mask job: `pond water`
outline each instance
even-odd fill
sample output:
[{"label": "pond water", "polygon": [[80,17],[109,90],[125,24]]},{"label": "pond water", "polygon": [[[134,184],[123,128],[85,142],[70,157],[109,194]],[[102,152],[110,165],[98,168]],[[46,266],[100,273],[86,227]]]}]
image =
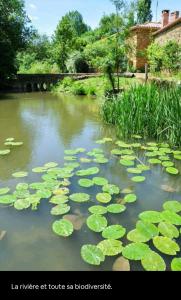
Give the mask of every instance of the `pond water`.
[{"label": "pond water", "polygon": [[[2,149],[6,138],[13,137],[18,141],[24,141],[23,146],[13,148],[10,154],[0,157],[0,187],[10,187],[12,193],[17,183],[22,182],[30,183],[38,181],[42,174],[31,173],[32,168],[41,166],[50,161],[58,162],[62,167],[64,163],[64,150],[82,147],[89,151],[94,148],[102,148],[109,162],[105,164],[87,163],[82,163],[80,167],[85,168],[96,165],[101,168],[98,176],[106,177],[110,183],[118,185],[120,189],[131,188],[138,198],[137,202],[126,204],[127,209],[124,213],[106,215],[109,224],[119,224],[126,227],[127,231],[134,229],[140,212],[147,210],[161,210],[165,200],[172,199],[181,201],[181,176],[168,175],[160,166],[152,166],[150,171],[145,172],[146,181],[142,183],[134,183],[129,179],[133,176],[127,173],[126,167],[120,165],[118,157],[110,155],[110,150],[118,147],[110,143],[100,145],[95,142],[105,137],[110,137],[116,140],[116,134],[114,128],[103,123],[100,118],[98,100],[86,97],[78,97],[67,95],[53,95],[49,93],[31,93],[27,94],[13,94],[0,96],[0,149]],[[80,250],[83,244],[96,244],[102,240],[100,233],[93,233],[84,222],[80,231],[75,231],[72,236],[65,238],[55,235],[52,230],[52,223],[62,217],[50,215],[50,211],[53,206],[48,199],[43,199],[35,212],[30,209],[18,211],[12,207],[0,206],[0,230],[6,230],[6,235],[0,242],[0,270],[58,270],[62,271],[79,270],[112,270],[112,265],[117,257],[108,257],[98,268],[85,263],[80,256]],[[71,178],[70,193],[83,192],[91,194],[91,201],[98,204],[95,198],[96,193],[100,192],[100,187],[82,188],[76,182],[81,178],[75,177]],[[86,218],[89,214],[88,209],[90,203],[81,204],[72,202],[70,213],[77,213]],[[12,172],[25,171],[29,172],[28,177],[16,179],[12,177]],[[131,270],[143,270],[140,262],[131,262]],[[162,254],[169,270],[172,257]],[[163,191],[163,186],[172,186],[173,192]],[[175,165],[181,172],[181,166],[178,160]],[[123,244],[129,243],[125,237],[122,238]],[[143,159],[142,154],[138,153],[139,159]],[[181,246],[181,239],[176,240]],[[116,201],[115,195],[112,201]],[[150,247],[154,249],[150,241]],[[82,154],[77,157],[86,155]]]}]

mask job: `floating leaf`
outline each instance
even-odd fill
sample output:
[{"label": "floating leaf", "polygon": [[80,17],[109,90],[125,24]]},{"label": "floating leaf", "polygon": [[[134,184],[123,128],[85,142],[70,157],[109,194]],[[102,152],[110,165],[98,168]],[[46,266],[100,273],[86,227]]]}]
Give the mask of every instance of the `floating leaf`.
[{"label": "floating leaf", "polygon": [[106,178],[100,177],[94,177],[92,180],[94,184],[99,186],[103,186],[107,184],[108,184],[108,180]]},{"label": "floating leaf", "polygon": [[108,206],[107,207],[107,211],[110,213],[120,213],[126,210],[126,207],[124,205],[118,204],[112,204]]},{"label": "floating leaf", "polygon": [[8,138],[5,140],[8,142],[12,142],[16,139],[12,137]]},{"label": "floating leaf", "polygon": [[179,251],[180,251],[180,247],[179,246],[176,242],[169,238],[167,237],[157,236],[153,238],[153,243],[156,248],[161,252],[168,255],[176,255],[178,250]]},{"label": "floating leaf", "polygon": [[138,183],[143,182],[147,179],[143,176],[135,176],[131,178],[132,181]]},{"label": "floating leaf", "polygon": [[96,214],[101,215],[107,213],[107,208],[99,205],[95,205],[91,207],[89,207],[88,211],[89,209],[89,212],[93,213],[91,214]]},{"label": "floating leaf", "polygon": [[81,215],[75,215],[67,214],[69,215],[65,215],[64,214],[63,219],[70,221],[73,225],[74,230],[80,230],[82,227],[85,221],[85,218]]},{"label": "floating leaf", "polygon": [[132,203],[136,201],[137,200],[137,196],[134,194],[129,194],[124,197],[124,201],[127,203]]},{"label": "floating leaf", "polygon": [[161,160],[157,159],[150,159],[147,161],[151,164],[161,164]]},{"label": "floating leaf", "polygon": [[77,159],[75,156],[64,156],[64,160],[69,161],[73,161]]},{"label": "floating leaf", "polygon": [[181,155],[174,155],[174,159],[179,160],[181,160]]},{"label": "floating leaf", "polygon": [[32,172],[37,173],[42,173],[47,171],[48,170],[44,167],[35,167],[37,168],[33,168],[32,171]]},{"label": "floating leaf", "polygon": [[63,152],[67,155],[73,155],[77,154],[77,150],[73,149],[74,150],[66,150]]},{"label": "floating leaf", "polygon": [[13,177],[18,178],[27,177],[28,176],[28,172],[17,172],[12,174]]},{"label": "floating leaf", "polygon": [[141,174],[142,172],[143,171],[137,168],[128,168],[127,171],[129,173],[137,174]]},{"label": "floating leaf", "polygon": [[0,195],[2,195],[7,194],[10,190],[10,188],[6,187],[4,188],[0,188]]},{"label": "floating leaf", "polygon": [[121,165],[126,166],[134,166],[134,161],[131,160],[121,159],[120,162]]},{"label": "floating leaf", "polygon": [[26,209],[30,207],[31,203],[28,198],[26,199],[19,199],[14,202],[14,208],[18,210],[21,210]]},{"label": "floating leaf", "polygon": [[113,155],[118,155],[119,157],[122,153],[123,152],[119,149],[114,149],[112,150],[111,151],[112,156]]},{"label": "floating leaf", "polygon": [[53,196],[50,200],[49,202],[53,204],[62,204],[68,202],[68,196],[64,195],[55,195],[57,196]]},{"label": "floating leaf", "polygon": [[108,193],[112,195],[115,194],[119,194],[120,190],[118,186],[111,184],[108,184],[104,185],[102,189],[104,193],[105,192]]},{"label": "floating leaf", "polygon": [[104,229],[102,233],[102,237],[106,239],[114,239],[116,240],[121,238],[125,235],[126,231],[126,230],[123,226],[119,225],[111,225]]},{"label": "floating leaf", "polygon": [[93,160],[93,161],[100,164],[108,163],[109,160],[107,158],[103,157],[100,157]]},{"label": "floating leaf", "polygon": [[150,249],[148,245],[143,243],[130,243],[124,248],[122,253],[124,257],[130,260],[140,260],[144,258],[150,251]]},{"label": "floating leaf", "polygon": [[10,153],[10,150],[8,149],[4,150],[0,150],[0,155],[6,155]]},{"label": "floating leaf", "polygon": [[82,163],[90,163],[92,160],[88,158],[81,157],[80,160]]},{"label": "floating leaf", "polygon": [[29,197],[30,195],[29,191],[26,189],[20,189],[22,190],[18,190],[14,191],[13,195],[17,198],[22,198],[23,199]]},{"label": "floating leaf", "polygon": [[136,243],[137,242],[143,242],[143,243],[148,241],[151,239],[149,238],[148,237],[148,236],[136,229],[135,229],[131,231],[127,234],[127,238],[128,240]]},{"label": "floating leaf", "polygon": [[89,179],[80,179],[78,182],[81,187],[87,187],[85,188],[92,187],[94,185],[93,181]]},{"label": "floating leaf", "polygon": [[61,188],[53,190],[53,194],[56,195],[65,195],[69,193],[69,189],[66,187],[61,187]]},{"label": "floating leaf", "polygon": [[117,258],[113,265],[113,266],[112,270],[115,271],[130,271],[130,267],[129,260],[128,260],[123,257],[118,257],[120,258]]},{"label": "floating leaf", "polygon": [[178,238],[179,236],[179,232],[177,228],[172,224],[165,222],[161,222],[160,224],[159,222],[158,228],[159,232],[164,236],[172,239],[173,238]]},{"label": "floating leaf", "polygon": [[174,271],[181,271],[181,258],[174,258],[171,263],[171,270]]},{"label": "floating leaf", "polygon": [[16,199],[17,198],[13,195],[2,195],[4,196],[0,196],[0,204],[12,204]]},{"label": "floating leaf", "polygon": [[153,237],[158,235],[159,233],[159,231],[157,227],[153,224],[147,222],[139,221],[136,224],[136,228],[138,231],[149,239],[153,238]]},{"label": "floating leaf", "polygon": [[98,248],[102,250],[103,254],[107,256],[114,256],[122,252],[123,246],[122,247],[122,242],[117,240],[111,239],[107,239],[102,241],[97,245]]},{"label": "floating leaf", "polygon": [[136,148],[142,147],[141,146],[141,144],[139,143],[133,143],[132,142],[131,147]]},{"label": "floating leaf", "polygon": [[174,166],[174,163],[170,161],[164,161],[163,163],[162,161],[162,166],[165,167],[170,167]]},{"label": "floating leaf", "polygon": [[54,233],[60,236],[66,237],[70,236],[73,232],[73,226],[71,222],[67,220],[63,219],[62,219],[58,221],[55,221],[52,225],[52,229]]},{"label": "floating leaf", "polygon": [[133,156],[129,155],[122,155],[121,158],[125,160],[132,160],[132,161],[136,159],[136,156],[131,155]]},{"label": "floating leaf", "polygon": [[178,169],[177,169],[173,167],[167,167],[166,170],[166,172],[173,175],[177,175],[179,173]]},{"label": "floating leaf", "polygon": [[92,231],[97,232],[102,232],[107,226],[107,222],[106,218],[100,215],[95,214],[97,215],[92,214],[94,215],[89,216],[87,219],[86,223],[87,225]]},{"label": "floating leaf", "polygon": [[132,193],[133,192],[132,188],[124,188],[121,192],[121,193],[126,194]]},{"label": "floating leaf", "polygon": [[95,167],[91,167],[93,168],[90,168],[82,170],[77,171],[76,174],[78,176],[86,176],[93,175],[99,173],[99,168]]},{"label": "floating leaf", "polygon": [[50,198],[52,194],[50,190],[46,189],[41,189],[37,191],[36,194],[38,197],[43,198]]},{"label": "floating leaf", "polygon": [[75,193],[71,195],[69,196],[71,197],[69,197],[72,201],[81,203],[86,202],[88,202],[90,198],[90,195],[89,195],[85,193]]},{"label": "floating leaf", "polygon": [[152,223],[158,223],[162,221],[163,220],[163,216],[162,213],[155,211],[145,211],[139,214],[139,218],[145,222]]},{"label": "floating leaf", "polygon": [[157,253],[153,251],[149,251],[145,257],[143,257],[142,261],[141,259],[141,263],[143,267],[146,271],[165,271],[166,269],[166,265],[162,257]]},{"label": "floating leaf", "polygon": [[16,186],[16,190],[27,190],[29,186],[27,183],[18,183]]},{"label": "floating leaf", "polygon": [[147,171],[150,170],[150,167],[145,165],[139,164],[138,163],[137,168],[143,171]]},{"label": "floating leaf", "polygon": [[70,211],[70,206],[69,206],[66,204],[61,204],[57,205],[51,209],[51,215],[61,215],[65,214]]},{"label": "floating leaf", "polygon": [[31,183],[29,186],[31,189],[36,190],[43,189],[44,187],[44,183],[40,182],[33,182],[35,183]]},{"label": "floating leaf", "polygon": [[[172,163],[168,160],[170,160],[169,156],[164,156],[166,155],[162,156],[158,156],[160,157],[158,158],[166,163]],[[168,167],[170,166],[169,164]],[[163,164],[163,163],[162,162],[162,164]]]},{"label": "floating leaf", "polygon": [[107,193],[98,193],[96,196],[97,201],[101,202],[102,203],[107,203],[111,201],[111,195]]},{"label": "floating leaf", "polygon": [[102,251],[97,246],[93,245],[83,245],[81,249],[81,256],[86,263],[93,265],[98,265],[105,260],[105,257]]},{"label": "floating leaf", "polygon": [[169,210],[166,210],[162,212],[162,217],[164,221],[165,219],[165,221],[175,225],[181,225],[181,216],[180,216],[174,212]]},{"label": "floating leaf", "polygon": [[43,165],[45,166],[43,167],[48,168],[53,168],[59,165],[57,164],[59,163],[54,162],[50,162]]},{"label": "floating leaf", "polygon": [[171,201],[167,201],[163,204],[163,208],[166,210],[169,210],[174,212],[176,213],[181,211],[181,203],[175,200],[169,200]]}]

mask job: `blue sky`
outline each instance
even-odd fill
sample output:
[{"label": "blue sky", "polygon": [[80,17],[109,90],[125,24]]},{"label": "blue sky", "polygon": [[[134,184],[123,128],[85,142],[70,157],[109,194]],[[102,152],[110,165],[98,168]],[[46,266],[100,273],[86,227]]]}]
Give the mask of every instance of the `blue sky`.
[{"label": "blue sky", "polygon": [[[93,28],[98,26],[100,18],[104,13],[108,14],[114,11],[114,8],[110,1],[111,0],[25,0],[26,10],[34,26],[38,29],[40,33],[45,33],[50,36],[52,35],[61,17],[71,10],[77,10],[83,15],[85,22]],[[159,0],[158,15],[158,21],[160,18],[161,12],[163,9],[178,10],[181,12],[181,0]],[[157,0],[152,0],[152,6],[154,21],[156,17],[156,4]]]}]

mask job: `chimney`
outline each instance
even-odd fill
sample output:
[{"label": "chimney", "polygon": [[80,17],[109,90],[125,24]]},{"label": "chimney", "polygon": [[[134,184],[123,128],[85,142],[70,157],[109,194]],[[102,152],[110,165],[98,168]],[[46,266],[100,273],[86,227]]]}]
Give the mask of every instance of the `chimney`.
[{"label": "chimney", "polygon": [[171,18],[170,22],[174,22],[175,20],[179,18],[179,11],[176,11],[171,13]]},{"label": "chimney", "polygon": [[163,10],[162,13],[162,27],[166,27],[164,26],[168,25],[169,21],[169,17],[170,11],[168,10]]}]

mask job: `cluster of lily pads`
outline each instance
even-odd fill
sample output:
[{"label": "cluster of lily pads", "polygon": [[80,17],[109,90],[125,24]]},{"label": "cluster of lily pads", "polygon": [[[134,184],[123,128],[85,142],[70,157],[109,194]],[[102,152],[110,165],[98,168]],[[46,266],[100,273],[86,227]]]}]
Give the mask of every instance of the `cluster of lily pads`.
[{"label": "cluster of lily pads", "polygon": [[[55,205],[51,210],[51,214],[55,216],[63,216],[62,218],[53,222],[52,229],[55,234],[62,237],[67,237],[72,235],[75,230],[80,230],[84,222],[84,218],[82,216],[67,214],[71,209],[71,202],[78,203],[95,203],[88,208],[89,215],[86,220],[86,225],[91,231],[101,234],[103,240],[96,245],[86,244],[81,247],[81,257],[86,263],[97,266],[104,262],[106,256],[116,256],[122,254],[115,262],[113,268],[115,270],[129,270],[130,266],[129,261],[141,261],[142,266],[146,270],[162,271],[166,269],[166,265],[161,255],[150,249],[154,247],[160,252],[169,255],[176,255],[181,249],[174,239],[180,237],[180,228],[176,228],[181,225],[181,217],[178,212],[181,212],[181,203],[175,200],[165,202],[161,212],[151,211],[142,212],[139,216],[139,220],[136,224],[136,228],[126,233],[126,228],[118,224],[109,224],[105,214],[119,214],[125,212],[127,204],[133,203],[137,200],[137,196],[128,188],[122,190],[116,185],[109,182],[106,178],[98,176],[101,164],[105,164],[109,162],[109,158],[105,157],[103,150],[100,148],[95,148],[88,152],[83,148],[65,150],[64,163],[63,167],[59,167],[57,162],[50,162],[38,167],[32,169],[32,172],[42,174],[41,181],[30,183],[18,183],[14,192],[9,195],[10,189],[6,187],[0,189],[0,204],[9,205],[13,205],[15,209],[20,210],[31,208],[36,210],[42,199],[50,199],[49,202]],[[137,175],[132,177],[131,181],[139,183],[143,182],[147,178],[141,174],[150,170],[152,164],[160,164],[169,173],[173,175],[179,174],[179,171],[171,160],[172,156],[176,160],[181,160],[181,151],[170,148],[168,144],[164,143],[156,143],[150,142],[145,145],[137,142],[130,144],[120,141],[116,141],[117,148],[113,148],[110,152],[110,156],[119,159],[120,167],[127,167],[127,173]],[[88,189],[95,186],[101,190],[96,194],[95,199],[92,195],[83,192],[70,194],[71,177],[77,178],[77,184],[81,187]],[[181,270],[181,258],[177,258],[172,259],[171,270]],[[138,158],[136,149],[144,151],[145,159],[149,159],[146,164]],[[13,172],[12,177],[20,178],[28,176],[28,172]],[[105,138],[96,142],[99,144],[112,143],[112,138]],[[80,169],[81,164],[86,164],[93,163],[98,165]],[[124,246],[121,240],[126,235],[127,241],[131,242]],[[133,138],[140,138],[138,135]],[[124,197],[120,198],[122,194]]]},{"label": "cluster of lily pads", "polygon": [[15,138],[11,137],[9,138],[7,138],[4,143],[4,146],[8,147],[8,149],[0,149],[0,156],[3,156],[9,154],[11,152],[11,148],[15,146],[19,146],[23,145],[23,142],[19,142],[15,141]]}]

